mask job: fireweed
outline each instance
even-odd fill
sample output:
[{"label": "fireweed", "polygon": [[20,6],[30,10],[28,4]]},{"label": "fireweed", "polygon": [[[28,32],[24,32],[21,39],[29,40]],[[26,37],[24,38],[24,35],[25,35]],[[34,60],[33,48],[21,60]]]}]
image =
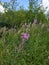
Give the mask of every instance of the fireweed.
[{"label": "fireweed", "polygon": [[29,34],[25,33],[22,34],[22,35],[24,39],[28,40],[29,38]]},{"label": "fireweed", "polygon": [[49,28],[47,28],[47,31],[49,31]]},{"label": "fireweed", "polygon": [[34,23],[36,24],[37,23],[37,19],[34,19]]},{"label": "fireweed", "polygon": [[30,37],[28,33],[22,33],[21,37],[21,41],[22,40],[20,45],[18,47],[18,52],[22,51],[22,50],[24,47],[26,42],[29,38]]}]

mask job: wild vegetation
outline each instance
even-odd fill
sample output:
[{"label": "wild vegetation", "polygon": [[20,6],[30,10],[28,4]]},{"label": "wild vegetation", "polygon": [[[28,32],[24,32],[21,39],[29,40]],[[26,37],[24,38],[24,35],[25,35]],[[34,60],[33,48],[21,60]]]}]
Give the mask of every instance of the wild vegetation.
[{"label": "wild vegetation", "polygon": [[[41,6],[38,6],[38,5],[37,1],[31,0],[29,0],[29,10],[25,10],[22,8],[21,7],[18,11],[14,9],[16,8],[15,1],[17,4],[17,0],[12,0],[10,1],[15,2],[11,4],[13,5],[8,6],[7,5],[11,3],[12,2],[8,3],[5,3],[4,5],[5,9],[9,8],[8,9],[7,13],[6,10],[4,13],[0,13],[0,65],[49,65],[49,21],[47,15],[44,14],[44,10],[41,9]],[[37,5],[35,4],[36,2],[37,4]],[[34,4],[34,8],[33,6]],[[6,5],[7,7],[5,7]]]}]

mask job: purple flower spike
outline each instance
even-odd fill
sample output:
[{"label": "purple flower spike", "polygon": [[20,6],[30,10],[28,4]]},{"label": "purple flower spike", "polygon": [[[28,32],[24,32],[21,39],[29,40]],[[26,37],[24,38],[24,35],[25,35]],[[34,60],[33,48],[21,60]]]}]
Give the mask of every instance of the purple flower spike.
[{"label": "purple flower spike", "polygon": [[23,38],[27,40],[29,39],[29,34],[25,33],[23,33]]},{"label": "purple flower spike", "polygon": [[34,23],[36,24],[37,23],[37,19],[34,19]]},{"label": "purple flower spike", "polygon": [[49,31],[49,28],[47,28],[47,31]]}]

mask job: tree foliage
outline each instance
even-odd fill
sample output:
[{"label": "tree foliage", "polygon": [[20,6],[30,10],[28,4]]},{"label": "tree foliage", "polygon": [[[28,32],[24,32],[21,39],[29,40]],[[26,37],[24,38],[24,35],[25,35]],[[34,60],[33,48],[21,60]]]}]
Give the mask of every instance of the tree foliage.
[{"label": "tree foliage", "polygon": [[2,26],[6,25],[12,27],[15,25],[18,27],[22,26],[21,25],[21,23],[26,22],[26,23],[30,22],[33,23],[34,21],[35,16],[37,20],[37,23],[41,23],[39,22],[42,21],[42,23],[46,23],[47,22],[47,18],[44,13],[44,9],[42,9],[42,7],[38,5],[38,0],[29,0],[29,8],[30,9],[26,10],[22,7],[21,6],[19,10],[16,10],[17,4],[17,0],[10,0],[10,2],[5,2],[3,6],[6,8],[4,9],[8,11],[4,11],[6,12],[2,14],[1,12],[0,15],[0,23],[5,24]]}]

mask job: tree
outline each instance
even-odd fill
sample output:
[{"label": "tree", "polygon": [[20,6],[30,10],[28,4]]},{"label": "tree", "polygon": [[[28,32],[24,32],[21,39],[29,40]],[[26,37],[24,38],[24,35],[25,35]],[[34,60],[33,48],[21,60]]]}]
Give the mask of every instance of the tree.
[{"label": "tree", "polygon": [[9,11],[9,3],[8,2],[4,2],[3,5],[4,9],[5,7],[5,13],[8,9]]},{"label": "tree", "polygon": [[34,12],[35,10],[36,8],[37,10],[38,4],[38,0],[29,0],[29,10]]},{"label": "tree", "polygon": [[9,5],[10,5],[10,9],[13,11],[17,9],[16,8],[18,4],[17,5],[17,0],[10,0]]},{"label": "tree", "polygon": [[17,0],[11,0],[8,2],[4,2],[3,6],[5,9],[6,11],[7,9],[12,11],[16,11],[17,4]]}]

